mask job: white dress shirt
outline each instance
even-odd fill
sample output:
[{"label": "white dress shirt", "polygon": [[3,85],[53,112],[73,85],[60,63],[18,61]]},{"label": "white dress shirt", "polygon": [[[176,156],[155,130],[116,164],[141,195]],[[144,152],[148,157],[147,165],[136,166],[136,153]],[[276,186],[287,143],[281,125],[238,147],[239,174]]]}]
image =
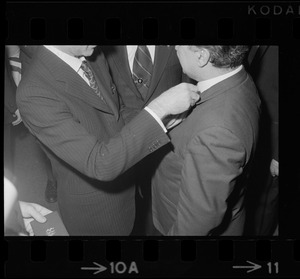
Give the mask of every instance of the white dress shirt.
[{"label": "white dress shirt", "polygon": [[53,46],[44,45],[44,46],[67,64],[84,79],[87,84],[90,85],[89,82],[89,81],[85,75],[83,70],[81,69],[82,61],[86,60],[85,57],[82,57],[78,58],[65,53],[62,51]]},{"label": "white dress shirt", "polygon": [[201,93],[207,90],[214,85],[236,74],[240,71],[242,70],[243,66],[241,65],[236,69],[228,73],[203,81],[198,82],[197,85],[198,88]]}]

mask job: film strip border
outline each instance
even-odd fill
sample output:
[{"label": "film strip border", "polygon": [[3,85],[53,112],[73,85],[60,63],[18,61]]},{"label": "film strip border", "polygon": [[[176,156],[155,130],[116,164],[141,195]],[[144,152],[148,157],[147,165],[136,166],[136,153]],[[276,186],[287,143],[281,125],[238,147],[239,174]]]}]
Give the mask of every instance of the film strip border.
[{"label": "film strip border", "polygon": [[[252,2],[246,3],[234,1],[226,2],[201,2],[195,1],[171,3],[167,1],[163,2],[150,1],[142,3],[125,2],[121,3],[102,2],[70,3],[66,2],[42,3],[32,1],[31,3],[11,2],[6,4],[5,36],[7,44],[41,44],[46,43],[67,44],[84,44],[88,42],[106,44],[127,44],[139,42],[147,42],[155,44],[188,44],[200,39],[205,42],[223,44],[245,43],[254,44],[279,44],[287,50],[291,45],[295,48],[300,38],[300,13],[299,2]],[[5,268],[4,276],[9,278],[16,277],[30,277],[34,278],[53,277],[126,277],[231,277],[235,278],[264,276],[290,278],[299,275],[300,263],[299,240],[265,239],[192,239],[188,238],[172,239],[165,238],[157,239],[139,239],[65,238],[9,238],[4,240]]]},{"label": "film strip border", "polygon": [[277,43],[288,40],[293,41],[300,39],[300,2],[287,1],[268,1],[264,2],[256,1],[243,2],[239,1],[200,1],[175,1],[113,2],[102,1],[88,2],[73,1],[69,2],[62,1],[46,2],[30,1],[32,2],[7,2],[6,7],[6,37],[9,42],[26,41],[27,44],[41,44],[45,42],[84,44],[91,41],[101,40],[101,44],[113,44],[132,43],[144,41],[155,43],[166,44],[173,42],[184,44],[199,39],[213,43],[217,40],[219,44],[236,42]]},{"label": "film strip border", "polygon": [[224,239],[220,240],[166,239],[155,240],[151,239],[128,240],[102,239],[78,240],[55,238],[49,240],[13,239],[9,238],[4,248],[7,252],[5,268],[5,277],[10,278],[14,277],[49,278],[60,277],[84,278],[93,277],[98,274],[105,278],[118,276],[139,277],[182,277],[187,278],[192,277],[203,278],[230,277],[235,278],[264,276],[264,278],[272,277],[293,278],[299,276],[300,262],[300,241],[248,240],[236,240]]}]

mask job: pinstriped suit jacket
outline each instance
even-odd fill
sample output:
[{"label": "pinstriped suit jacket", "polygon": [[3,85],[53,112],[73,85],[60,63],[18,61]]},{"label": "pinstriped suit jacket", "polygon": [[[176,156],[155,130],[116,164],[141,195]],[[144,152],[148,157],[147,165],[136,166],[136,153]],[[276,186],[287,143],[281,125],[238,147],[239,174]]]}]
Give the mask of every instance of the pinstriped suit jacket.
[{"label": "pinstriped suit jacket", "polygon": [[132,229],[135,215],[134,200],[134,188],[131,181],[130,171],[123,173],[140,160],[161,146],[170,141],[159,125],[147,112],[143,111],[126,126],[119,114],[119,98],[109,74],[106,61],[102,54],[96,53],[90,63],[105,101],[104,103],[77,73],[55,55],[43,47],[39,47],[34,56],[30,66],[23,77],[17,92],[17,101],[24,123],[33,135],[40,141],[52,163],[53,172],[57,180],[58,188],[58,204],[63,221],[70,235],[128,235]]}]

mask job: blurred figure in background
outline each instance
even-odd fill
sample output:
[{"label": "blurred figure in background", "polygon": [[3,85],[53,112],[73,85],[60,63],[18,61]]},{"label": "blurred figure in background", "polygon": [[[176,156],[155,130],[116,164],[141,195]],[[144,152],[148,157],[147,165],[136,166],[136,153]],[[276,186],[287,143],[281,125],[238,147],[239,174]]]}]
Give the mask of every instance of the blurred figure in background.
[{"label": "blurred figure in background", "polygon": [[4,166],[10,173],[14,173],[14,164],[13,160],[14,156],[14,141],[13,126],[17,125],[22,121],[20,115],[19,111],[16,104],[16,85],[13,78],[8,57],[8,53],[6,48],[5,53],[5,58],[4,81],[5,86],[4,89]]},{"label": "blurred figure in background", "polygon": [[34,235],[30,223],[34,219],[42,223],[46,221],[45,215],[53,212],[37,204],[22,201],[18,201],[18,195],[16,187],[14,185],[16,179],[15,176],[14,160],[15,142],[15,138],[17,134],[13,127],[19,125],[22,121],[16,102],[16,91],[21,79],[21,64],[19,59],[20,49],[18,46],[11,45],[5,47],[4,91],[4,175],[4,223],[5,235],[8,236]]},{"label": "blurred figure in background", "polygon": [[52,212],[52,211],[38,204],[21,201],[18,201],[18,194],[16,189],[13,183],[9,179],[4,176],[4,222],[5,236],[24,236],[29,235],[33,237],[34,233],[31,226],[31,221],[35,220],[41,223],[47,222],[46,215]]},{"label": "blurred figure in background", "polygon": [[[26,46],[10,45],[6,45],[6,51],[10,67],[9,68],[11,71],[11,75],[14,82],[14,91],[18,86],[22,77],[25,73],[27,69],[30,65],[31,60],[37,46]],[[40,160],[42,163],[47,175],[47,183],[45,193],[45,200],[50,203],[56,202],[57,198],[57,194],[56,183],[55,179],[52,173],[52,167],[50,161],[39,146],[39,150]],[[11,124],[16,125],[22,122],[22,121],[18,108],[15,113],[17,119]],[[27,136],[32,136],[28,131]],[[27,130],[22,123],[22,125],[27,132]],[[14,103],[15,101],[15,92],[14,94]],[[11,102],[9,98],[6,99]],[[11,96],[11,94],[8,95]]]},{"label": "blurred figure in background", "polygon": [[277,230],[279,213],[278,209],[279,183],[279,166],[278,143],[278,101],[279,95],[278,74],[279,70],[278,65],[279,55],[278,50],[278,46],[252,46],[248,56],[248,64],[249,70],[257,87],[262,103],[262,113],[260,125],[260,131],[258,143],[258,147],[256,152],[252,177],[252,184],[249,190],[249,198],[247,204],[249,208],[245,230],[245,235],[272,236]]}]

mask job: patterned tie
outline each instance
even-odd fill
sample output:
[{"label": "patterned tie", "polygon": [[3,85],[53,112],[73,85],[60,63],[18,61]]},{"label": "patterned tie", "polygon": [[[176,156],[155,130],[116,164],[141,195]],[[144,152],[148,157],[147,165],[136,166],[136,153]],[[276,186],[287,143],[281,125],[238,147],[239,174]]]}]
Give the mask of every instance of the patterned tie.
[{"label": "patterned tie", "polygon": [[150,86],[151,77],[153,69],[153,65],[150,53],[147,46],[143,45],[139,45],[136,51],[134,59],[133,68],[133,79],[135,83],[137,88],[141,94],[144,99],[146,98],[149,86]]},{"label": "patterned tie", "polygon": [[100,90],[96,81],[93,73],[86,60],[83,60],[80,68],[82,69],[86,78],[88,79],[90,87],[93,89],[97,96],[101,98],[101,100],[105,102],[103,97],[102,96],[100,92]]}]

